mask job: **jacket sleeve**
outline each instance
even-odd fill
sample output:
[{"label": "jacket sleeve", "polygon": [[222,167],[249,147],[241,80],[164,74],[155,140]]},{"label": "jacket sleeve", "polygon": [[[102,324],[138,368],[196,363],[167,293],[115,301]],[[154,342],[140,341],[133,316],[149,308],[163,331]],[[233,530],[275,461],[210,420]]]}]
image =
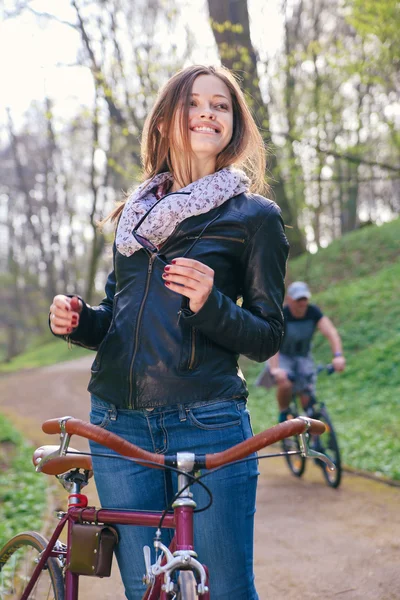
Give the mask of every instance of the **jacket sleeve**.
[{"label": "jacket sleeve", "polygon": [[[115,269],[108,276],[105,288],[105,296],[98,306],[91,307],[80,297],[78,298],[82,301],[83,307],[80,316],[78,328],[77,326],[69,336],[61,336],[54,334],[57,337],[61,337],[72,344],[84,347],[93,350],[97,350],[108,331],[112,320],[114,299],[116,286]],[[113,260],[115,266],[115,256],[116,248],[114,243],[113,252]]]},{"label": "jacket sleeve", "polygon": [[182,315],[186,322],[200,331],[214,342],[238,354],[242,354],[253,360],[260,362],[267,360],[279,350],[283,332],[283,320],[282,307],[284,295],[284,282],[289,245],[284,230],[284,226],[278,207],[274,203],[250,241],[243,256],[243,303],[241,307],[222,293],[214,286],[204,306],[196,313]]}]

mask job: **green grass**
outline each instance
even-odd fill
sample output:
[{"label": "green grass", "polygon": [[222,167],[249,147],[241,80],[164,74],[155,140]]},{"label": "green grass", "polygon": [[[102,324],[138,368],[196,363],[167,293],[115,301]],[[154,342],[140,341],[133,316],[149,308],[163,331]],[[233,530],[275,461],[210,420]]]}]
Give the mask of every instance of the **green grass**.
[{"label": "green grass", "polygon": [[22,369],[30,369],[49,365],[86,356],[90,353],[94,356],[93,352],[77,346],[69,348],[67,343],[60,339],[53,338],[43,343],[35,346],[24,353],[16,357],[9,362],[0,364],[0,373],[9,373],[18,371]]},{"label": "green grass", "polygon": [[45,477],[38,475],[35,471],[31,460],[33,448],[26,443],[21,435],[15,430],[7,419],[0,415],[0,546],[1,548],[7,540],[18,532],[29,529],[42,529],[42,516],[46,506],[46,484]]},{"label": "green grass", "polygon": [[[322,374],[318,380],[317,391],[320,399],[325,401],[338,432],[344,463],[349,466],[400,480],[400,437],[397,433],[400,429],[400,304],[398,300],[400,273],[399,253],[400,221],[398,220],[380,227],[369,227],[346,236],[311,258],[310,278],[303,275],[307,257],[301,257],[291,262],[289,268],[291,280],[306,279],[315,293],[312,299],[332,320],[341,334],[347,363],[346,372],[328,377]],[[277,407],[274,390],[266,392],[263,388],[255,388],[254,381],[263,366],[243,359],[242,368],[249,384],[250,398],[249,404],[254,428],[257,432],[275,423],[277,418]],[[314,357],[318,363],[330,362],[331,357],[329,343],[319,334],[315,333]]]},{"label": "green grass", "polygon": [[314,255],[306,254],[292,261],[289,260],[288,277],[289,281],[300,280],[306,280],[315,292],[331,288],[338,282],[349,281],[355,278],[365,277],[390,265],[399,260],[400,218],[397,219],[381,226],[368,226],[354,232],[345,235]]}]

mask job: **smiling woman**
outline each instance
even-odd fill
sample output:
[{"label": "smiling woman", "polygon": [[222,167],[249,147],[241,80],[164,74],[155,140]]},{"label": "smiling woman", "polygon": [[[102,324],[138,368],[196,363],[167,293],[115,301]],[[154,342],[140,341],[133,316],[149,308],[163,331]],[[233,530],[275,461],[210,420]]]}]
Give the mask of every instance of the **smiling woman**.
[{"label": "smiling woman", "polygon": [[[234,75],[224,68],[195,65],[178,72],[165,84],[145,125],[142,146],[145,181],[109,217],[117,221],[113,268],[107,280],[105,297],[98,307],[89,307],[82,298],[57,295],[50,308],[50,327],[54,334],[97,351],[89,387],[92,397],[91,421],[150,451],[212,453],[222,451],[252,436],[247,407],[247,387],[237,363],[240,354],[261,362],[278,351],[283,329],[282,306],[288,246],[279,209],[273,202],[253,192],[264,185],[265,156],[261,138]],[[209,565],[211,595],[219,600],[257,600],[253,572],[253,528],[257,474],[255,460],[212,474],[213,507],[195,516],[195,543],[201,561]],[[149,470],[130,462],[123,474],[98,455],[102,447],[91,444],[95,478],[101,503],[110,507],[161,510],[171,501],[177,484],[169,472]],[[153,546],[153,531],[146,528],[122,528],[116,553],[128,600],[142,599],[142,546]],[[206,503],[202,490],[195,497],[201,507]],[[238,167],[247,165],[250,178]]]}]

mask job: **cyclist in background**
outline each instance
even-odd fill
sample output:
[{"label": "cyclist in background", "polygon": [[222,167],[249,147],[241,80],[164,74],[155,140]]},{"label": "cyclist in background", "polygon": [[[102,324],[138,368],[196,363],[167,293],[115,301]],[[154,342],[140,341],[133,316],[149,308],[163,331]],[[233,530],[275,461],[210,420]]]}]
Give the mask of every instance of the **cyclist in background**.
[{"label": "cyclist in background", "polygon": [[285,421],[287,417],[289,404],[293,393],[299,393],[303,407],[307,404],[308,394],[301,395],[305,387],[315,386],[316,374],[315,364],[311,352],[311,341],[317,328],[329,341],[333,353],[332,364],[336,371],[344,371],[345,363],[340,335],[330,319],[324,315],[318,306],[310,303],[311,293],[307,284],[301,281],[297,281],[288,286],[286,303],[283,309],[285,326],[283,341],[279,351],[267,361],[265,369],[258,378],[256,385],[268,388],[273,385],[277,385],[277,399],[279,407],[279,422]]}]

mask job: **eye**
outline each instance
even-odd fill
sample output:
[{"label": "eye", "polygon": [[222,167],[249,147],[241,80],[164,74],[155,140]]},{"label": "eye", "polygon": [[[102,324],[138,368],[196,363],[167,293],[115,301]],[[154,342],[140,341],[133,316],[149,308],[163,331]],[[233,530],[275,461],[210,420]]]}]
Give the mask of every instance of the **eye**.
[{"label": "eye", "polygon": [[192,98],[189,102],[189,106],[196,106],[196,101],[193,99]]},{"label": "eye", "polygon": [[229,110],[229,108],[228,104],[224,103],[220,103],[216,105],[215,104],[215,108],[219,109],[220,110]]}]

